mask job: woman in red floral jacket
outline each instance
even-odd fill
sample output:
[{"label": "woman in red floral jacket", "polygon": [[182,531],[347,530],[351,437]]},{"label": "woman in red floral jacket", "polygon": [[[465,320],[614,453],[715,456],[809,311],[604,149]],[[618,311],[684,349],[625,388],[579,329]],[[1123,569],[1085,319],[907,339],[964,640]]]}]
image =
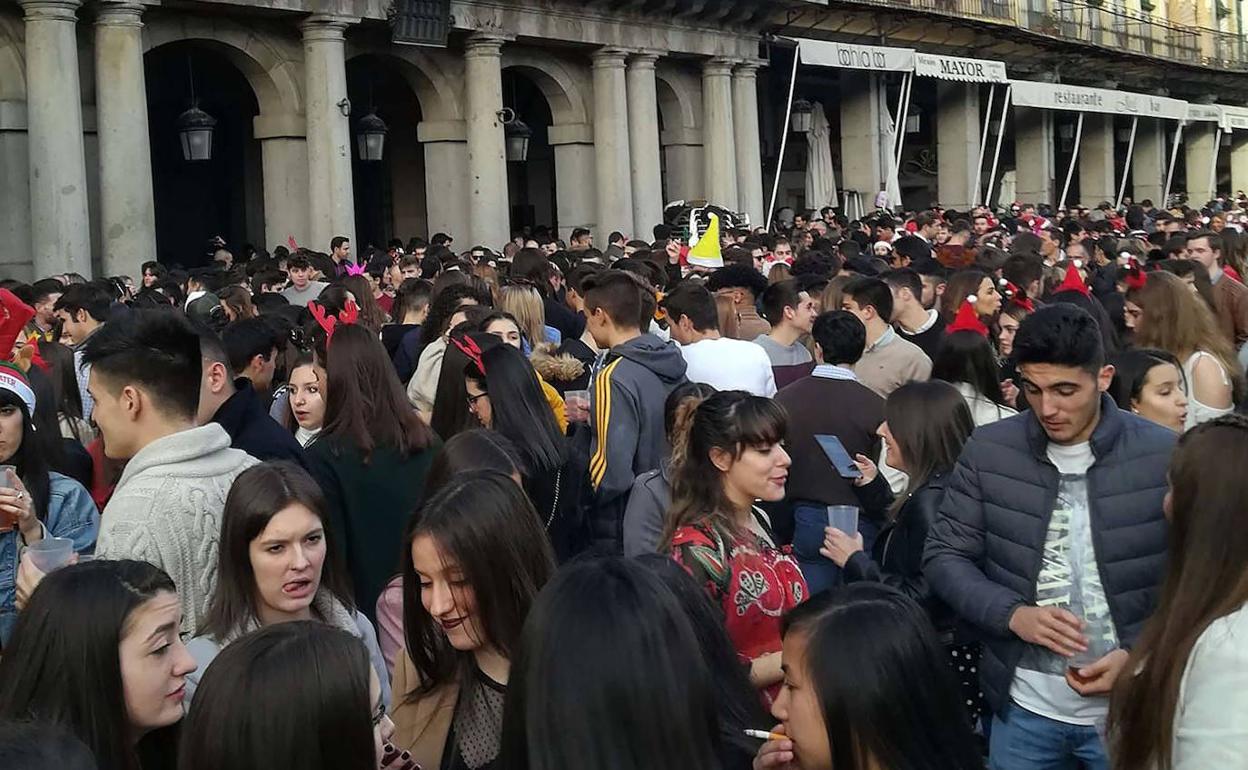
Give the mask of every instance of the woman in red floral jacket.
[{"label": "woman in red floral jacket", "polygon": [[702,401],[686,400],[675,422],[672,471],[673,501],[669,510],[663,542],[670,545],[672,556],[700,582],[723,612],[726,629],[743,663],[750,666],[750,678],[769,706],[780,684],[781,616],[806,598],[807,587],[796,562],[787,549],[776,548],[765,513],[753,507],[756,500],[777,501],[784,497],[790,459],[780,442],[786,431],[786,414],[774,401],[738,391],[718,392]]}]

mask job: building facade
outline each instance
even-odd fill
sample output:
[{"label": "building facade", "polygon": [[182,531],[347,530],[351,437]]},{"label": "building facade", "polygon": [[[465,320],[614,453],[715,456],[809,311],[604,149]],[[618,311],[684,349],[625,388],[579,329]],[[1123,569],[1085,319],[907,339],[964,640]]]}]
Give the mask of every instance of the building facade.
[{"label": "building facade", "polygon": [[[331,237],[346,234],[357,246],[440,231],[497,249],[519,226],[551,224],[563,234],[588,226],[600,239],[614,229],[647,239],[667,200],[707,198],[764,222],[774,190],[780,205],[819,205],[804,193],[805,137],[792,134],[783,164],[779,163],[795,36],[1000,60],[1014,77],[1098,86],[1209,103],[1248,104],[1247,66],[1238,0],[1175,0],[1166,7],[1063,0],[860,0],[853,2],[750,0],[171,0],[21,0],[0,6],[0,274],[24,279],[62,272],[133,275],[148,258],[193,265],[203,261],[209,238],[223,236],[232,248],[298,243],[326,251]],[[910,87],[911,121],[899,166],[905,204],[970,205],[988,185],[986,164],[974,165],[993,117],[986,84],[916,79]],[[883,186],[885,130],[900,87],[894,74],[854,70],[830,71],[797,67],[797,95],[820,103],[831,122],[838,186],[869,197]],[[1213,194],[1210,187],[1248,188],[1248,133],[1217,122],[1191,122],[1178,142],[1161,121],[1144,118],[1133,149],[1133,194],[1158,200],[1165,162],[1179,145],[1180,188],[1193,199]],[[1067,156],[1067,120],[1058,114],[1018,107],[1009,114],[998,175],[1019,199],[1055,202]],[[1074,201],[1112,200],[1125,168],[1120,116],[1100,114],[1083,122]],[[192,106],[213,120],[210,158],[192,161],[184,118]],[[365,161],[360,143],[367,115],[387,125],[382,160]],[[524,161],[507,161],[507,125],[515,116],[532,130]],[[425,41],[409,32],[413,19],[446,27]]]}]

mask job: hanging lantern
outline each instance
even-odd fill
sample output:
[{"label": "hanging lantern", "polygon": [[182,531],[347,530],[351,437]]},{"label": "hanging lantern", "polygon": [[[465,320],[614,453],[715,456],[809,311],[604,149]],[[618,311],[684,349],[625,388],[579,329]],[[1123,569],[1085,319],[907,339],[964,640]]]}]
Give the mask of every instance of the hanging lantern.
[{"label": "hanging lantern", "polygon": [[790,124],[792,131],[800,133],[808,133],[812,130],[814,106],[810,102],[804,99],[798,99],[792,103]]},{"label": "hanging lantern", "polygon": [[384,121],[371,110],[357,122],[357,143],[360,160],[366,162],[377,162],[382,160],[384,151],[384,143],[388,128]]},{"label": "hanging lantern", "polygon": [[534,132],[517,116],[505,124],[506,159],[510,162],[524,162],[527,158],[530,141]]},{"label": "hanging lantern", "polygon": [[175,122],[180,137],[184,161],[203,161],[210,160],[212,156],[212,141],[216,119],[198,108],[197,104],[193,102],[191,107],[180,115]]}]

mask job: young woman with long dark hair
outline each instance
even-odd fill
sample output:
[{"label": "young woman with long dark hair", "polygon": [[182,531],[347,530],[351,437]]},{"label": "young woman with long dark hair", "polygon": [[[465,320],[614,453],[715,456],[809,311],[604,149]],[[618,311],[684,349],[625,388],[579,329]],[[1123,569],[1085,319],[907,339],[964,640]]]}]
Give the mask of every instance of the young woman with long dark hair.
[{"label": "young woman with long dark hair", "polygon": [[1188,409],[1188,399],[1182,370],[1177,359],[1168,352],[1152,349],[1132,349],[1121,352],[1109,361],[1114,367],[1114,376],[1108,392],[1121,410],[1130,411],[1179,433],[1184,432]]},{"label": "young woman with long dark hair", "polygon": [[463,372],[467,404],[482,426],[499,432],[511,441],[519,453],[523,464],[524,486],[540,516],[559,560],[566,561],[582,549],[587,542],[579,507],[588,465],[587,458],[574,452],[570,443],[558,426],[532,366],[519,350],[504,344],[481,350],[468,347],[474,343],[471,337],[461,340],[453,336],[451,343],[469,358]]},{"label": "young woman with long dark hair", "polygon": [[786,433],[786,414],[773,400],[738,391],[724,391],[702,400],[687,399],[677,417],[672,457],[672,501],[660,542],[707,590],[722,611],[729,636],[741,658],[750,662],[750,679],[769,703],[781,682],[779,617],[806,598],[807,586],[795,559],[775,546],[765,514],[753,506],[756,500],[773,501],[783,499],[790,460],[781,443]]},{"label": "young woman with long dark hair", "polygon": [[712,603],[704,590],[684,569],[665,554],[647,553],[636,558],[636,562],[647,568],[659,578],[677,600],[691,624],[703,659],[706,663],[715,695],[714,702],[719,716],[721,770],[745,769],[750,767],[757,746],[755,740],[746,736],[743,730],[764,725],[765,715],[758,697],[725,629],[721,609]]},{"label": "young woman with long dark hair", "polygon": [[416,358],[417,362],[413,375],[406,384],[406,394],[409,402],[419,410],[428,422],[433,411],[443,365],[443,359],[449,340],[450,332],[466,319],[464,311],[468,308],[482,304],[482,299],[473,287],[463,284],[452,284],[434,295],[425,323],[421,326],[421,351]]},{"label": "young woman with long dark hair", "polygon": [[987,323],[991,324],[1001,310],[1002,304],[1001,296],[992,278],[985,272],[975,269],[967,269],[953,273],[948,279],[945,290],[940,299],[940,312],[947,325],[953,323],[961,302],[967,297],[973,295],[977,298],[975,305],[976,314]]},{"label": "young woman with long dark hair", "polygon": [[[0,646],[10,638],[23,597],[18,597],[19,549],[47,537],[69,538],[77,553],[90,553],[94,548],[100,521],[98,510],[88,491],[78,482],[51,469],[49,461],[56,449],[48,444],[61,440],[47,430],[36,430],[32,418],[35,405],[35,393],[24,373],[12,365],[4,364],[0,366],[0,465],[10,465],[13,469],[0,469],[0,557]],[[36,571],[32,564],[22,564],[21,570]]]},{"label": "young woman with long dark hair", "polygon": [[83,416],[83,408],[74,363],[73,350],[58,342],[39,340],[38,347],[40,355],[49,366],[48,377],[51,384],[58,424],[62,438],[72,438],[84,446],[94,439],[94,432]]},{"label": "young woman with long dark hair", "polygon": [[188,678],[187,698],[192,698],[203,672],[221,651],[240,637],[254,629],[297,620],[316,620],[344,630],[361,640],[369,652],[378,677],[383,681],[383,699],[389,703],[389,678],[371,622],[355,608],[338,553],[333,548],[335,534],[328,530],[325,497],[314,480],[301,468],[291,463],[275,462],[253,466],[238,476],[232,485],[222,513],[217,588],[211,600],[201,634],[187,644],[200,670]]},{"label": "young woman with long dark hair", "polygon": [[979,716],[981,700],[977,672],[980,645],[959,633],[953,612],[931,589],[922,570],[923,548],[944,499],[947,479],[975,425],[963,396],[945,381],[908,382],[889,395],[885,405],[885,420],[879,429],[891,465],[906,474],[909,482],[904,495],[894,498],[887,482],[870,459],[860,455],[856,461],[863,474],[858,492],[865,516],[884,522],[869,554],[863,550],[862,535],[827,528],[821,553],[842,568],[845,582],[879,582],[895,587],[926,610],[955,666],[962,667],[959,676],[968,712],[973,720]]},{"label": "young woman with long dark hair", "polygon": [[1248,648],[1248,530],[1241,523],[1244,501],[1248,496],[1248,419],[1231,414],[1202,423],[1182,436],[1172,457],[1165,508],[1171,526],[1167,573],[1156,608],[1132,650],[1112,695],[1108,726],[1111,762],[1114,770],[1198,770],[1241,766],[1248,753]]},{"label": "young woman with long dark hair", "polygon": [[374,287],[367,277],[363,275],[355,275],[343,279],[342,284],[344,288],[348,290],[360,309],[360,322],[379,336],[383,326],[388,322],[389,317],[376,299]]},{"label": "young woman with long dark hair", "polygon": [[454,770],[481,770],[495,765],[502,725],[502,706],[510,678],[510,662],[518,649],[522,627],[536,596],[554,572],[553,554],[534,507],[512,477],[495,471],[473,471],[457,474],[411,518],[403,541],[407,553],[403,567],[405,654],[394,668],[395,745],[407,751],[421,767]]},{"label": "young woman with long dark hair", "polygon": [[247,635],[223,650],[206,673],[183,728],[178,770],[268,770],[279,767],[307,770],[376,770],[380,767],[398,768],[401,763],[382,764],[393,729],[376,672],[369,666],[369,655],[356,637],[344,631],[315,621],[297,621],[270,626]]},{"label": "young woman with long dark hair", "polygon": [[305,451],[308,466],[326,496],[331,531],[335,533],[354,587],[355,605],[372,620],[380,591],[398,568],[400,538],[408,516],[419,505],[423,480],[434,454],[434,436],[408,403],[379,339],[365,327],[344,324],[334,331],[327,355],[327,396],[324,425],[319,436]]},{"label": "young woman with long dark hair", "polygon": [[764,743],[755,761],[756,770],[796,768],[811,770],[982,770],[984,764],[959,697],[956,683],[926,616],[914,602],[892,588],[878,584],[860,583],[835,588],[787,614],[783,622],[784,685],[771,713],[781,722],[772,730],[786,737]]},{"label": "young woman with long dark hair", "polygon": [[142,561],[97,561],[65,567],[46,576],[34,591],[0,660],[0,719],[32,719],[65,727],[94,752],[100,770],[173,770],[176,747],[175,724],[182,719],[185,679],[196,664],[180,639],[181,605],[172,580],[158,568]]},{"label": "young woman with long dark hair", "polygon": [[721,770],[720,736],[722,727],[715,698],[718,694],[696,633],[681,604],[659,577],[632,559],[612,558],[575,563],[561,570],[541,594],[524,626],[505,708],[503,736],[503,765],[510,770],[566,770],[583,767],[598,770]]},{"label": "young woman with long dark hair", "polygon": [[[479,427],[481,423],[473,412],[467,397],[464,374],[465,368],[470,365],[470,359],[464,351],[472,349],[484,351],[504,343],[495,335],[465,330],[474,329],[478,326],[475,322],[464,321],[451,332],[459,344],[448,344],[442,358],[442,372],[439,376],[430,419],[430,427],[444,442],[466,430]],[[484,308],[470,307],[461,312],[465,317],[478,315],[475,311],[484,311]]]},{"label": "young woman with long dark hair", "polygon": [[[479,325],[480,331],[496,336],[511,347],[521,350],[531,362],[538,375],[538,381],[544,396],[554,415],[561,433],[567,433],[568,423],[564,399],[557,389],[547,381],[538,369],[537,363],[532,362],[531,356],[536,345],[526,346],[521,324],[511,313],[504,311],[495,311],[481,320]],[[543,367],[549,369],[548,365]]]},{"label": "young woman with long dark hair", "polygon": [[322,361],[311,350],[299,354],[291,367],[286,388],[286,394],[289,407],[289,424],[299,444],[305,448],[319,436],[325,421],[327,390],[327,374]]},{"label": "young woman with long dark hair", "polygon": [[931,378],[943,381],[955,387],[965,400],[977,427],[1017,414],[1016,410],[1008,406],[1000,382],[1000,367],[994,350],[987,336],[971,331],[956,331],[945,336],[933,360]]}]

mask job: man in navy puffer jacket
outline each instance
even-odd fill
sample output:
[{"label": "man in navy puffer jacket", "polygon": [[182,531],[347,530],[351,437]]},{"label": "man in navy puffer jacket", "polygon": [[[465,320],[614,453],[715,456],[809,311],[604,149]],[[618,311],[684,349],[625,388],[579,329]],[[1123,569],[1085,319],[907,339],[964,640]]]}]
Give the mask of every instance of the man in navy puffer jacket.
[{"label": "man in navy puffer jacket", "polygon": [[924,571],[934,590],[964,619],[979,628],[986,639],[980,667],[981,685],[995,716],[991,734],[990,763],[993,770],[1034,770],[1082,765],[1100,769],[1108,766],[1098,730],[1108,711],[1108,693],[1126,661],[1128,648],[1153,610],[1164,568],[1168,526],[1163,512],[1168,462],[1176,437],[1171,431],[1118,409],[1105,392],[1113,377],[1095,320],[1085,311],[1069,304],[1053,304],[1024,319],[1014,345],[1021,385],[1031,410],[976,430],[963,450],[925,549]]}]

